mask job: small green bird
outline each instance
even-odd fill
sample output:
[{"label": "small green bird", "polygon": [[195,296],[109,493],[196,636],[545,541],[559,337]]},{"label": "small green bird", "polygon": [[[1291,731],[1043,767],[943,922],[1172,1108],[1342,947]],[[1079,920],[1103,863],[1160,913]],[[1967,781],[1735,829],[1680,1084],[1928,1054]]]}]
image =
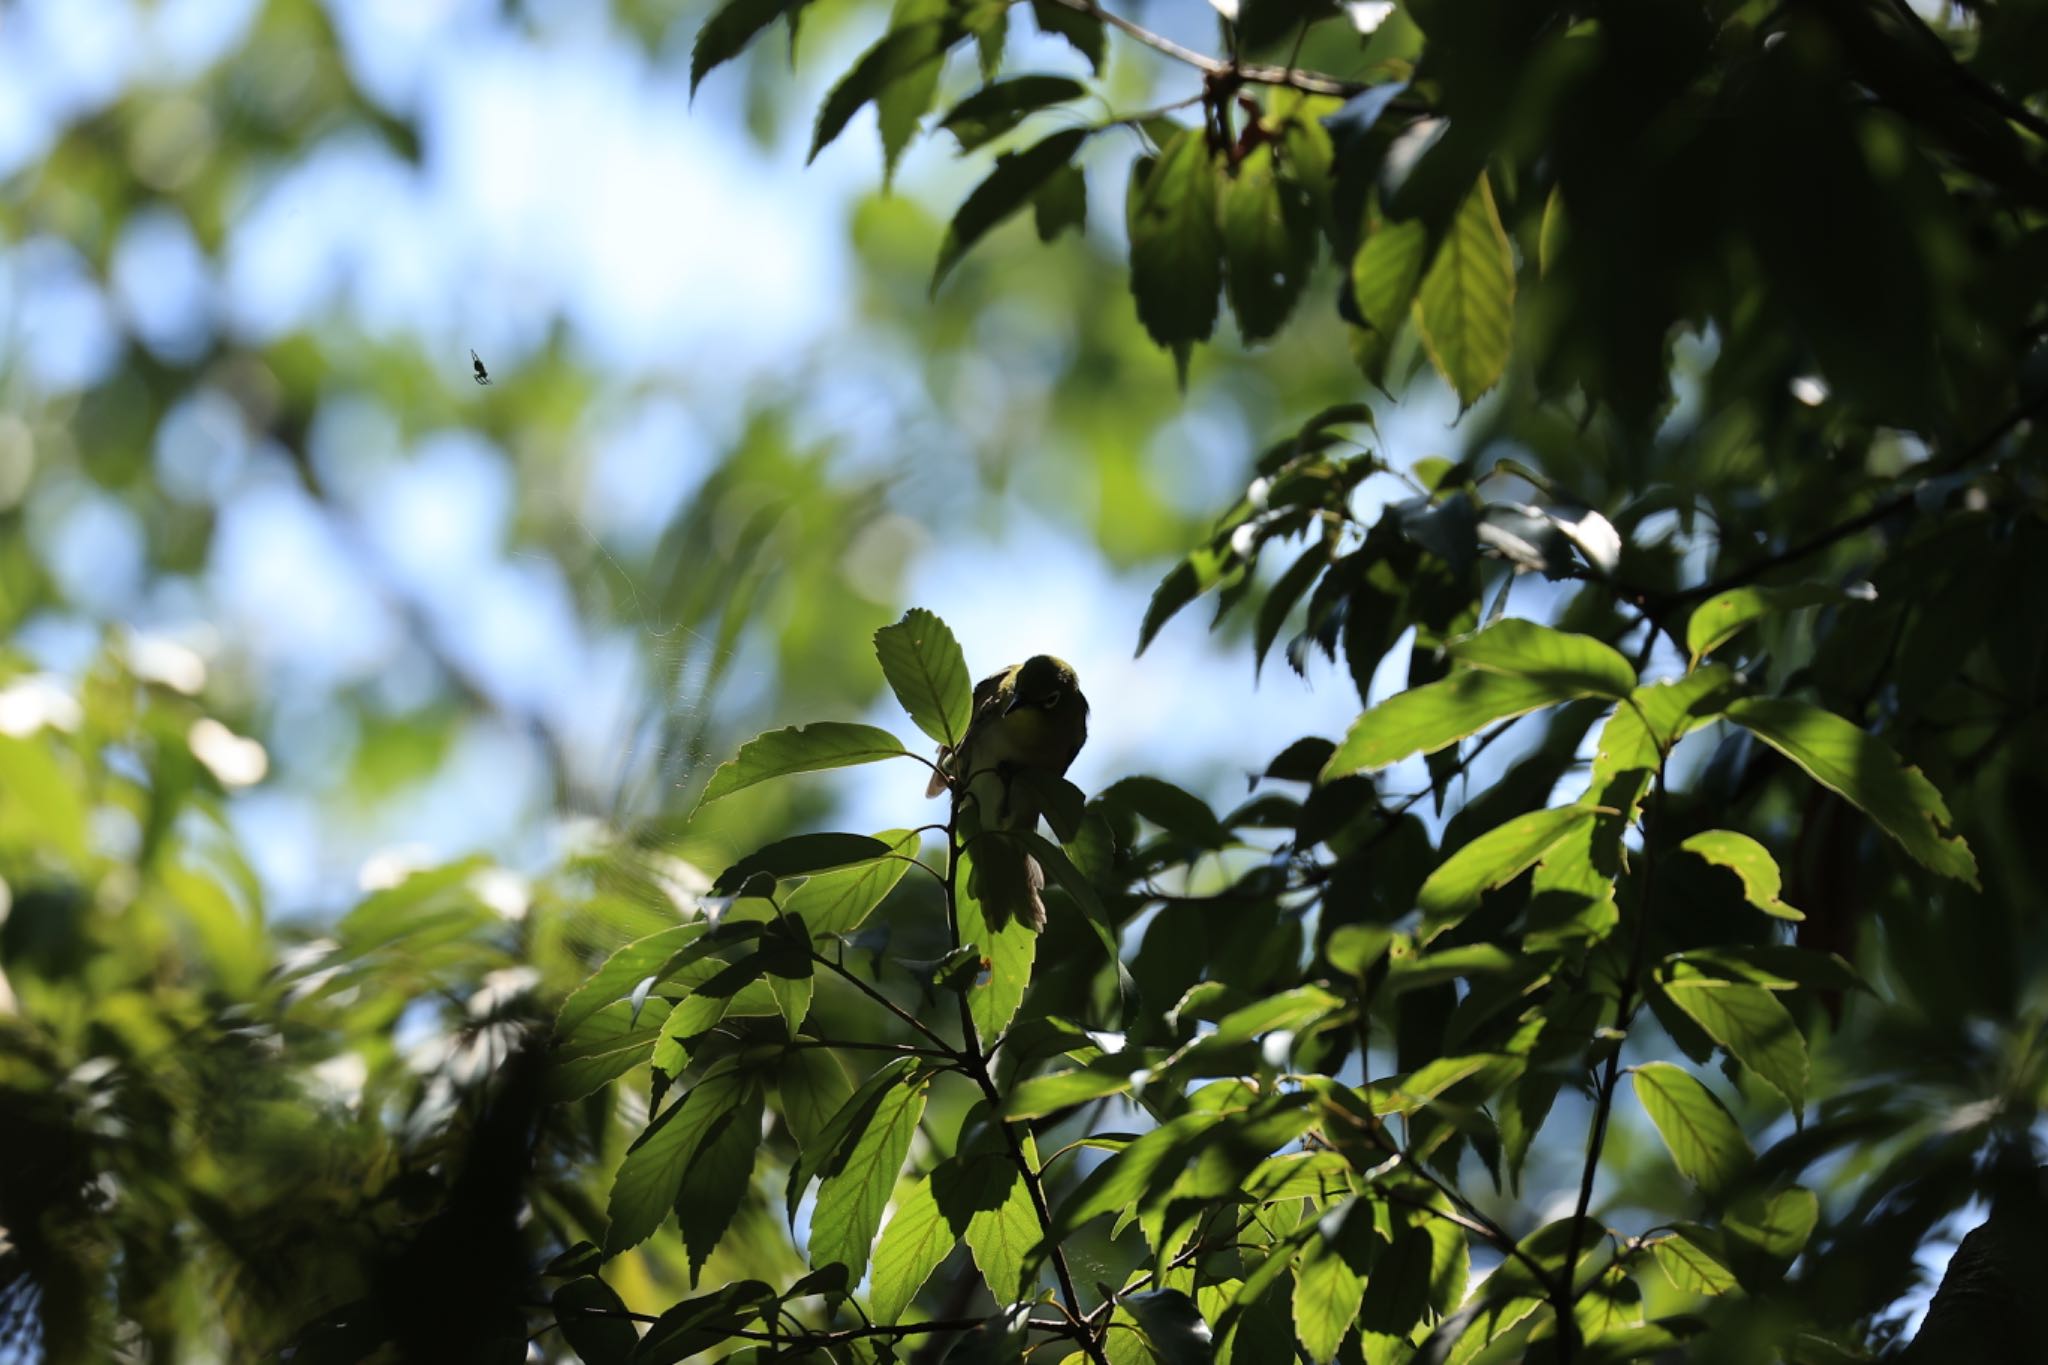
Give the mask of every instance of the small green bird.
[{"label": "small green bird", "polygon": [[998,931],[1014,919],[1023,919],[1036,933],[1045,929],[1044,872],[1019,839],[995,831],[1035,831],[1041,812],[1037,794],[1014,776],[1025,769],[1063,776],[1086,741],[1088,705],[1072,666],[1054,656],[1036,655],[976,684],[970,721],[957,747],[940,749],[939,767],[926,790],[929,797],[954,787],[971,847],[970,891],[978,898],[990,927]]}]

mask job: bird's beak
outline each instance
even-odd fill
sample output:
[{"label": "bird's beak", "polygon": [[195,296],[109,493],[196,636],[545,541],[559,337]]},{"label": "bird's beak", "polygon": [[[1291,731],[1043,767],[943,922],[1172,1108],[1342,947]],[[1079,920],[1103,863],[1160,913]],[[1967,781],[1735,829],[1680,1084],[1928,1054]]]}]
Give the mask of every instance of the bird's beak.
[{"label": "bird's beak", "polygon": [[1023,701],[1021,692],[1013,689],[1011,697],[1003,709],[1003,715],[1008,716]]}]

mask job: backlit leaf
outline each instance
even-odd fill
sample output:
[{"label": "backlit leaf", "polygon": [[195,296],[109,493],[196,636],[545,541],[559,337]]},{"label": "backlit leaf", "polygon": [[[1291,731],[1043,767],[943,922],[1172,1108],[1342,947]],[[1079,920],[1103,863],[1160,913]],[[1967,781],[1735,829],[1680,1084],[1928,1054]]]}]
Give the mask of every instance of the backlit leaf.
[{"label": "backlit leaf", "polygon": [[813,1266],[835,1263],[846,1265],[850,1280],[856,1281],[864,1274],[871,1246],[924,1108],[927,1082],[915,1081],[884,1091],[863,1128],[852,1139],[835,1172],[827,1175],[820,1189],[811,1222],[810,1254]]},{"label": "backlit leaf", "polygon": [[931,739],[948,746],[956,745],[964,734],[971,714],[972,686],[962,651],[949,627],[936,615],[924,609],[911,609],[897,622],[877,630],[873,641],[885,677],[907,714]]},{"label": "backlit leaf", "polygon": [[1495,723],[1588,694],[1548,680],[1464,668],[1443,679],[1399,692],[1358,717],[1323,769],[1320,780],[1325,783],[1353,773],[1375,771],[1414,754],[1436,752]]},{"label": "backlit leaf", "polygon": [[1665,995],[1736,1059],[1783,1096],[1797,1114],[1802,1112],[1809,1071],[1806,1042],[1790,1013],[1771,990],[1706,974],[1682,961],[1670,965],[1660,976]]},{"label": "backlit leaf", "polygon": [[1601,696],[1620,701],[1637,686],[1636,670],[1612,647],[1587,635],[1560,631],[1525,620],[1506,619],[1448,645],[1448,652],[1456,663],[1467,667],[1548,683],[1575,696]]},{"label": "backlit leaf", "polygon": [[891,31],[865,52],[848,74],[833,88],[820,108],[807,160],[812,160],[841,133],[855,114],[900,79],[917,76],[927,67],[936,67],[960,31],[952,22],[935,20],[909,24]]},{"label": "backlit leaf", "polygon": [[1134,166],[1127,207],[1132,287],[1140,320],[1156,343],[1170,348],[1208,339],[1213,329],[1222,277],[1217,174],[1205,130],[1184,128],[1164,149],[1155,162]]},{"label": "backlit leaf", "polygon": [[1080,82],[1061,76],[1027,74],[992,82],[958,102],[940,121],[939,127],[955,136],[963,153],[972,150],[1010,130],[1027,115],[1049,106],[1084,97],[1086,89]]},{"label": "backlit leaf", "polygon": [[1498,214],[1487,177],[1483,174],[1456,214],[1418,291],[1417,315],[1425,345],[1435,366],[1468,407],[1497,382],[1505,367],[1511,344],[1515,290],[1513,250]]},{"label": "backlit leaf", "polygon": [[1749,836],[1730,830],[1714,829],[1685,838],[1680,847],[1712,864],[1729,869],[1740,879],[1749,904],[1769,915],[1786,920],[1804,920],[1803,913],[1781,900],[1779,894],[1782,884],[1779,868],[1767,849]]},{"label": "backlit leaf", "polygon": [[1976,859],[1961,836],[1950,832],[1954,823],[1940,792],[1917,768],[1905,764],[1887,743],[1835,714],[1800,702],[1776,698],[1748,698],[1732,703],[1724,714],[1788,757],[1822,785],[1844,797],[1873,820],[1928,869],[1978,887]]},{"label": "backlit leaf", "polygon": [[1573,833],[1591,823],[1597,815],[1589,806],[1575,805],[1535,811],[1512,819],[1465,844],[1429,875],[1416,895],[1417,905],[1422,909],[1428,938],[1449,928],[1478,907],[1482,894],[1509,883]]},{"label": "backlit leaf", "polygon": [[757,783],[786,775],[863,764],[906,755],[908,751],[893,735],[876,727],[844,722],[819,722],[767,732],[744,744],[736,757],[717,768],[699,799],[700,807]]},{"label": "backlit leaf", "polygon": [[1632,1069],[1634,1092],[1660,1134],[1679,1171],[1713,1198],[1727,1192],[1750,1164],[1753,1155],[1737,1124],[1719,1100],[1695,1077],[1669,1062],[1650,1062]]},{"label": "backlit leaf", "polygon": [[1024,150],[1002,155],[989,175],[973,190],[957,210],[942,241],[931,287],[935,290],[959,260],[985,234],[1031,201],[1033,195],[1057,172],[1066,167],[1091,130],[1074,127],[1054,133]]}]

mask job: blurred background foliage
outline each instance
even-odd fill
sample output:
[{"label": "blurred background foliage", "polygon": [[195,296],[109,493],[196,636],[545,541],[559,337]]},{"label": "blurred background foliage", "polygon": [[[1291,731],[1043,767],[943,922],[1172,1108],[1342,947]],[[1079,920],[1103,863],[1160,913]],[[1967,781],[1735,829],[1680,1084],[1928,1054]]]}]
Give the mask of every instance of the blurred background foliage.
[{"label": "blurred background foliage", "polygon": [[[550,1106],[519,1041],[611,949],[672,921],[738,853],[832,814],[864,830],[925,819],[914,779],[781,784],[683,822],[709,764],[770,723],[867,714],[881,693],[868,640],[909,601],[940,608],[980,672],[1042,647],[1076,659],[1098,714],[1078,784],[1156,772],[1229,804],[1290,739],[1330,735],[1401,677],[1314,659],[1341,623],[1308,621],[1309,692],[1273,660],[1255,694],[1248,619],[1175,621],[1137,664],[1127,659],[1153,584],[1246,488],[1259,450],[1325,404],[1375,397],[1384,460],[1447,499],[1510,455],[1615,524],[1623,579],[1668,594],[1888,508],[1800,567],[1878,596],[1794,615],[1750,646],[1746,667],[1880,730],[1939,784],[1984,866],[1981,893],[1909,876],[1848,813],[1745,752],[1702,753],[1673,822],[1734,821],[1774,845],[1820,946],[1855,958],[1878,992],[1808,1019],[1826,1108],[1798,1149],[1827,1207],[1808,1292],[1883,1343],[1927,1286],[1929,1238],[1990,1189],[1991,1156],[2034,1131],[2044,1082],[2041,792],[2044,541],[2038,427],[2008,420],[2041,393],[2048,272],[2040,127],[1947,93],[1952,49],[1971,77],[2038,104],[2048,23],[2018,0],[1936,16],[1842,3],[1845,44],[1800,27],[1748,44],[1783,15],[1765,5],[1613,7],[1602,35],[1537,33],[1515,5],[1408,4],[1368,38],[1320,24],[1299,61],[1353,81],[1421,74],[1459,130],[1418,162],[1461,193],[1488,164],[1522,271],[1514,357],[1498,389],[1466,411],[1407,331],[1375,356],[1333,306],[1349,264],[1320,258],[1288,327],[1256,349],[1218,332],[1180,383],[1131,307],[1121,197],[1140,130],[1112,129],[1091,147],[1085,234],[994,233],[931,292],[943,225],[983,170],[916,143],[883,193],[875,142],[849,135],[804,172],[811,109],[883,23],[883,6],[823,3],[806,11],[795,63],[780,33],[687,96],[699,3],[16,0],[0,5],[0,1254],[0,1334],[54,1360],[244,1358],[329,1315],[306,1349],[356,1359],[364,1330],[419,1359],[526,1335],[523,1271],[601,1225],[603,1189],[646,1107],[628,1092]],[[1400,887],[1482,824],[1459,805],[1541,806],[1583,752],[1563,716],[1548,739],[1503,745],[1365,880]],[[1260,987],[1286,976],[1239,923],[1176,942],[1138,893],[1119,906],[1134,972],[1168,993],[1205,953]],[[1518,576],[1515,609],[1660,651],[1624,601]],[[703,1274],[787,1285],[805,1270],[766,1197]],[[1188,98],[1200,79],[1118,41],[1099,86],[1118,116]],[[691,1279],[680,1238],[665,1232],[607,1269],[627,1303],[659,1312]],[[1676,1200],[1646,1127],[1617,1131],[1603,1204],[1657,1210]],[[937,957],[930,903],[908,888],[884,914],[903,957]],[[1207,7],[1150,5],[1142,17],[1204,51],[1217,44]],[[1017,21],[1011,60],[1084,74],[1083,60]],[[1188,858],[1187,887],[1213,890],[1259,857]],[[1047,956],[1094,951],[1056,923]],[[1499,1197],[1510,1226],[1557,1215]],[[978,83],[956,62],[938,108]],[[1355,517],[1416,489],[1375,487]]]}]

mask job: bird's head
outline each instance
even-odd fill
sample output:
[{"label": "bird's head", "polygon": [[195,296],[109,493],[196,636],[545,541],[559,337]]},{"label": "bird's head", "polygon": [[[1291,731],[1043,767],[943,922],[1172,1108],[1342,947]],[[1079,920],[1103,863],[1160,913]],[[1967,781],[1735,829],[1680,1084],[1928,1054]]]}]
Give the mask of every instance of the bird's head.
[{"label": "bird's head", "polygon": [[1018,667],[1008,711],[1021,706],[1049,709],[1057,707],[1070,696],[1078,695],[1078,680],[1074,669],[1064,661],[1051,655],[1034,655]]}]

